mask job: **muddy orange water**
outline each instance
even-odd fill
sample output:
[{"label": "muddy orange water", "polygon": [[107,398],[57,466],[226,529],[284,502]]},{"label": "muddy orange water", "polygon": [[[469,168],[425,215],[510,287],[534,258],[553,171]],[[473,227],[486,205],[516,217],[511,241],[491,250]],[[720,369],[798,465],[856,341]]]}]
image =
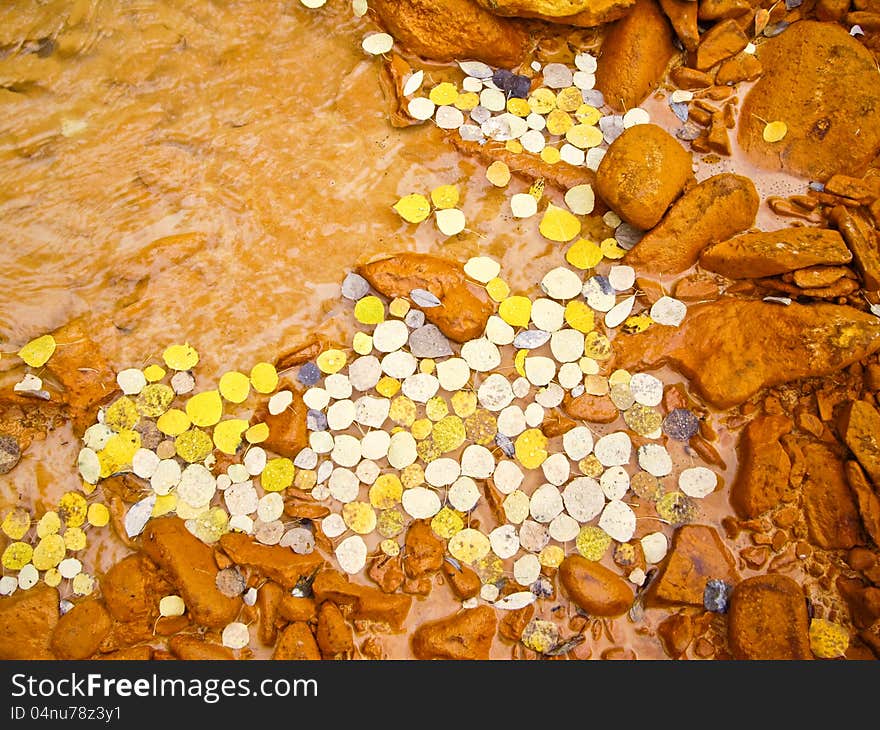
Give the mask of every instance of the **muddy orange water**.
[{"label": "muddy orange water", "polygon": [[[76,2],[5,2],[0,9],[0,347],[12,353],[26,341],[82,315],[105,356],[116,369],[144,364],[172,342],[190,341],[202,354],[197,376],[207,379],[269,359],[314,329],[346,335],[351,329],[350,307],[339,300],[339,283],[356,261],[396,249],[440,253],[462,260],[479,253],[498,258],[514,291],[532,291],[545,272],[562,262],[562,249],[537,235],[537,219],[517,221],[509,216],[508,196],[526,189],[526,181],[516,179],[503,191],[486,183],[483,164],[455,153],[431,124],[401,130],[390,127],[377,79],[379,61],[365,56],[359,45],[369,21],[353,18],[347,3],[334,2],[316,13],[293,3],[253,0],[217,4],[201,0],[174,2]],[[18,504],[38,508],[79,485],[74,464],[79,445],[67,425],[29,448],[18,467],[0,481],[0,510]],[[389,207],[399,196],[447,183],[459,184],[468,230],[445,241],[432,225],[410,226]],[[667,614],[649,611],[638,625],[621,618],[593,646],[593,657],[612,645],[631,649],[640,657],[664,657],[652,628]],[[415,600],[407,624],[409,632],[427,617],[450,614],[457,606],[440,578],[429,600]],[[86,570],[100,574],[125,552],[107,529],[93,541],[84,559]],[[729,510],[726,488],[701,501],[701,521],[718,526]],[[379,638],[389,657],[408,655],[407,633]],[[721,429],[718,445],[728,463],[726,484],[734,473],[733,436]],[[17,358],[0,357],[3,385],[21,378]],[[763,194],[786,194],[787,178],[756,179]],[[672,123],[664,102],[648,102],[659,124]],[[510,647],[497,642],[492,656],[510,657]],[[699,177],[721,172],[722,165],[702,166]],[[735,158],[723,167],[752,173]]]}]

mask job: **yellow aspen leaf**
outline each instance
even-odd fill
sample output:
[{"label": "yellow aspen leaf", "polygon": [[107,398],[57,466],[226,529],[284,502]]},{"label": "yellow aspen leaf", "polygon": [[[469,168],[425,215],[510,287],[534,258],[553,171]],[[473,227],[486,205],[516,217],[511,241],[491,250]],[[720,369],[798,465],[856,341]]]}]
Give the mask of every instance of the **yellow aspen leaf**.
[{"label": "yellow aspen leaf", "polygon": [[419,223],[423,221],[430,215],[431,207],[429,202],[422,194],[410,194],[403,197],[394,204],[393,208],[405,221],[412,223]]},{"label": "yellow aspen leaf", "polygon": [[581,221],[571,213],[550,203],[546,210],[539,226],[540,233],[546,238],[552,241],[564,243],[569,241],[579,234],[581,229]]},{"label": "yellow aspen leaf", "polygon": [[764,140],[769,143],[774,143],[780,141],[786,136],[788,129],[787,124],[782,121],[774,121],[765,125],[762,135]]},{"label": "yellow aspen leaf", "polygon": [[29,342],[20,349],[18,353],[19,357],[28,365],[32,367],[40,367],[44,365],[53,354],[56,348],[56,341],[52,335],[44,335]]}]

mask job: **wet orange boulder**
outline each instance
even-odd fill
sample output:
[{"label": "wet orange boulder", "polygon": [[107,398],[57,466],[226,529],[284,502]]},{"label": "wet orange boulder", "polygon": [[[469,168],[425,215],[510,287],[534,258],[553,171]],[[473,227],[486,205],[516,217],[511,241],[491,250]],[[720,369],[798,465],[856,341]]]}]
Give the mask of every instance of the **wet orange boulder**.
[{"label": "wet orange boulder", "polygon": [[476,0],[476,2],[497,15],[508,17],[534,18],[546,21],[582,27],[592,27],[618,19],[634,4],[636,0]]},{"label": "wet orange boulder", "polygon": [[875,485],[880,484],[880,414],[875,407],[866,401],[854,400],[844,406],[838,418],[838,430],[841,436],[869,477]]},{"label": "wet orange boulder", "polygon": [[748,178],[728,173],[723,173],[709,178],[691,188],[675,202],[658,225],[645,235],[625,257],[626,262],[641,273],[677,274],[695,264],[702,251],[710,244],[724,240],[754,224],[760,200],[753,183]]},{"label": "wet orange boulder", "polygon": [[741,53],[722,62],[716,74],[715,83],[719,85],[733,85],[743,81],[752,81],[758,78],[763,72],[763,66],[754,54]]},{"label": "wet orange boulder", "polygon": [[618,335],[615,341],[615,366],[627,369],[652,369],[667,364],[688,377],[694,390],[713,406],[724,409],[740,404],[766,386],[778,385],[801,378],[830,375],[880,349],[880,319],[847,306],[824,303],[782,306],[758,300],[749,301],[726,297],[716,301],[692,305],[680,327],[655,325],[636,335]]},{"label": "wet orange boulder", "polygon": [[[743,103],[738,132],[739,143],[753,162],[768,169],[782,169],[814,180],[825,181],[835,173],[860,176],[880,149],[880,82],[875,60],[870,52],[844,28],[832,23],[801,21],[793,24],[782,33],[759,44],[758,56],[764,68],[770,70],[750,90]],[[787,124],[788,132],[781,141],[771,143],[763,140],[763,130],[766,122],[779,120]]]},{"label": "wet orange boulder", "polygon": [[863,525],[866,531],[875,544],[880,545],[880,498],[874,490],[858,463],[853,460],[846,463],[845,470],[847,481],[856,500]]},{"label": "wet orange boulder", "polygon": [[680,194],[688,180],[692,177],[692,157],[676,139],[659,126],[652,124],[641,124],[626,129],[609,147],[597,170],[595,188],[599,196],[625,221],[642,230],[653,228],[663,216],[667,209]]},{"label": "wet orange boulder", "polygon": [[877,241],[877,231],[860,216],[854,215],[843,205],[838,205],[831,212],[830,219],[840,232],[852,254],[854,262],[860,273],[864,288],[873,291],[880,289],[880,248]]},{"label": "wet orange boulder", "polygon": [[352,630],[346,622],[338,606],[330,601],[326,601],[321,604],[318,613],[318,618],[316,632],[316,640],[322,656],[326,659],[343,658],[350,655],[353,651],[354,647]]},{"label": "wet orange boulder", "polygon": [[597,396],[588,393],[584,393],[572,399],[567,393],[563,403],[563,411],[572,418],[594,423],[611,423],[618,418],[620,412],[608,396]]},{"label": "wet orange boulder", "polygon": [[559,578],[569,597],[573,602],[590,615],[607,617],[621,615],[631,607],[634,596],[629,584],[619,575],[599,563],[588,560],[579,555],[568,555],[559,567]]},{"label": "wet orange boulder", "polygon": [[494,608],[484,605],[444,618],[424,623],[412,634],[411,643],[414,656],[418,659],[485,660],[489,658],[489,654],[497,625],[497,620]]},{"label": "wet orange boulder", "polygon": [[786,273],[811,266],[845,264],[852,260],[852,255],[840,234],[835,230],[805,227],[796,227],[774,231],[743,234],[711,245],[704,250],[700,257],[700,265],[704,268],[732,279],[759,278]]},{"label": "wet orange boulder", "polygon": [[731,487],[730,500],[737,514],[744,518],[753,518],[793,498],[794,493],[789,484],[791,461],[780,441],[782,436],[791,432],[793,425],[790,419],[783,415],[758,416],[743,429],[738,444],[739,467],[736,478]]},{"label": "wet orange boulder", "polygon": [[612,25],[602,44],[596,75],[596,87],[603,92],[606,102],[613,109],[621,111],[637,106],[659,85],[668,64],[676,52],[673,42],[673,35],[668,21],[655,0],[638,0],[633,8],[622,18]]},{"label": "wet orange boulder", "polygon": [[289,622],[304,621],[308,621],[316,616],[316,606],[314,598],[295,596],[285,593],[282,597],[278,605],[278,615],[284,620]]},{"label": "wet orange boulder", "polygon": [[314,636],[306,623],[298,621],[288,625],[281,633],[272,656],[272,660],[318,660],[322,659],[320,650]]},{"label": "wet orange boulder", "polygon": [[837,452],[826,443],[789,435],[782,440],[792,455],[792,473],[804,474],[800,486],[802,505],[810,541],[815,545],[827,549],[848,549],[861,543],[861,519],[852,493],[847,482],[843,461]]},{"label": "wet orange boulder", "polygon": [[127,622],[158,615],[158,602],[172,591],[170,584],[161,577],[154,563],[143,554],[133,554],[124,558],[112,566],[100,581],[102,594],[108,611],[116,621]]},{"label": "wet orange boulder", "polygon": [[403,253],[359,266],[357,271],[378,291],[386,296],[408,298],[414,289],[426,289],[440,300],[440,305],[435,307],[416,307],[424,311],[426,319],[434,324],[448,337],[457,342],[463,342],[480,336],[483,332],[488,318],[495,311],[484,290],[468,282],[462,265],[457,262],[428,254]]},{"label": "wet orange boulder", "polygon": [[377,588],[350,582],[346,576],[336,570],[323,570],[317,576],[312,586],[316,604],[320,604],[326,601],[331,601],[341,608],[352,620],[364,620],[387,624],[393,628],[399,629],[405,621],[411,607],[412,597],[404,594],[387,594]]},{"label": "wet orange boulder", "polygon": [[95,653],[103,640],[112,628],[112,620],[103,603],[95,599],[89,599],[77,604],[60,618],[52,634],[51,648],[57,659],[72,660],[83,660]]},{"label": "wet orange boulder", "polygon": [[0,660],[45,660],[55,658],[50,647],[50,639],[59,619],[59,595],[57,590],[41,583],[26,591],[19,590],[9,597],[4,597],[0,602]]},{"label": "wet orange boulder", "polygon": [[168,579],[179,591],[193,620],[206,626],[222,628],[235,619],[242,605],[241,598],[231,598],[224,595],[216,588],[215,579],[218,571],[211,547],[199,540],[186,529],[183,521],[175,516],[149,520],[142,535],[141,543],[142,549],[151,560],[164,570]]},{"label": "wet orange boulder", "polygon": [[676,34],[684,47],[689,51],[695,51],[699,42],[698,13],[698,4],[692,0],[659,0],[660,6],[669,19]]},{"label": "wet orange boulder", "polygon": [[880,618],[880,588],[867,584],[858,578],[847,578],[841,575],[835,583],[841,596],[848,605],[853,622],[857,628],[866,629],[873,626]]},{"label": "wet orange boulder", "polygon": [[720,62],[740,52],[748,45],[749,39],[736,22],[728,19],[714,25],[702,36],[696,54],[696,66],[698,70],[708,70]]},{"label": "wet orange boulder", "polygon": [[173,655],[181,660],[199,661],[208,660],[234,660],[235,656],[230,648],[211,642],[200,636],[178,635],[172,637],[169,641],[169,648]]},{"label": "wet orange boulder", "polygon": [[459,599],[464,600],[474,597],[480,593],[482,583],[478,575],[472,569],[465,565],[458,567],[454,566],[450,561],[444,561],[443,570],[453,592]]},{"label": "wet orange boulder", "polygon": [[250,535],[235,532],[223,535],[220,540],[220,545],[224,552],[237,564],[247,566],[289,590],[295,587],[300,579],[308,576],[323,563],[323,559],[319,553],[315,552],[305,555],[296,554],[289,548],[278,545],[264,545],[257,542]]},{"label": "wet orange boulder", "polygon": [[699,16],[700,20],[718,20],[738,17],[749,11],[754,3],[750,0],[699,0]]},{"label": "wet orange boulder", "polygon": [[443,566],[445,550],[445,545],[434,533],[428,520],[416,520],[409,526],[405,540],[405,546],[403,562],[404,570],[409,578],[418,578],[438,570]]},{"label": "wet orange boulder", "polygon": [[684,654],[694,637],[693,619],[687,614],[680,613],[671,615],[660,623],[657,628],[657,634],[667,655],[671,658],[678,659]]},{"label": "wet orange boulder", "polygon": [[291,392],[293,397],[291,402],[286,409],[275,415],[269,413],[268,406],[268,400],[256,409],[251,419],[251,424],[264,423],[269,427],[269,435],[261,446],[281,456],[293,459],[302,449],[308,445],[307,414],[308,409],[303,401],[302,392],[287,381],[279,383],[279,390],[287,389]]},{"label": "wet orange boulder", "polygon": [[801,587],[789,577],[777,574],[769,574],[749,578],[739,583],[731,593],[728,617],[728,642],[734,657],[738,659],[769,660],[801,660],[812,659],[809,643],[809,621],[804,593]]},{"label": "wet orange boulder", "polygon": [[740,579],[734,559],[715,529],[705,525],[684,525],[674,533],[669,553],[657,576],[645,594],[645,606],[691,605],[702,607],[705,587],[708,580],[717,579],[735,586]]},{"label": "wet orange boulder", "polygon": [[375,12],[382,26],[406,49],[422,57],[440,61],[476,59],[492,65],[510,68],[516,66],[526,54],[529,38],[526,27],[521,21],[499,17],[471,0],[373,0],[369,8]]}]

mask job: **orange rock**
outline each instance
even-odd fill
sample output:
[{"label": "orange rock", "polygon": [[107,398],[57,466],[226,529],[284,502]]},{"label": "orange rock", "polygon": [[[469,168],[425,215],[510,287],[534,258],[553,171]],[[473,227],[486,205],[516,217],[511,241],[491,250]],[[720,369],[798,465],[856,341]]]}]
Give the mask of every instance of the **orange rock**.
[{"label": "orange rock", "polygon": [[860,517],[852,494],[846,480],[843,462],[835,450],[825,443],[799,437],[790,436],[782,440],[793,457],[792,471],[805,474],[801,483],[802,506],[811,542],[817,546],[828,549],[848,549],[861,543]]},{"label": "orange rock", "polygon": [[454,593],[459,599],[464,600],[471,598],[479,594],[482,586],[482,583],[479,577],[472,569],[465,565],[457,568],[449,561],[444,561],[443,566],[444,573]]},{"label": "orange rock", "polygon": [[551,22],[582,27],[593,27],[618,19],[634,4],[636,0],[476,0],[476,2],[497,15],[508,17],[534,18]]},{"label": "orange rock", "polygon": [[108,611],[116,621],[127,622],[156,616],[158,612],[158,601],[172,592],[170,584],[162,578],[153,562],[142,554],[134,554],[126,557],[111,567],[100,581],[102,595]]},{"label": "orange rock", "polygon": [[839,266],[816,266],[797,270],[792,273],[792,280],[795,285],[803,289],[808,289],[828,287],[834,284],[843,278],[848,278],[852,276],[852,272],[848,268]]},{"label": "orange rock", "polygon": [[734,85],[742,81],[752,81],[760,77],[763,72],[763,66],[754,54],[741,53],[722,62],[716,74],[715,83],[721,85]]},{"label": "orange rock", "polygon": [[218,571],[214,561],[211,547],[199,540],[186,529],[183,521],[176,517],[164,517],[148,521],[141,539],[142,549],[151,560],[164,570],[169,580],[179,591],[193,620],[208,627],[223,627],[234,620],[242,604],[241,599],[224,596],[216,587],[215,578]]},{"label": "orange rock", "polygon": [[488,660],[497,624],[495,609],[484,605],[440,619],[424,623],[413,633],[411,641],[414,656],[419,659]]},{"label": "orange rock", "polygon": [[726,239],[754,223],[760,201],[752,181],[747,178],[726,173],[709,178],[691,188],[675,202],[658,226],[644,236],[625,257],[626,262],[642,273],[677,274],[694,265],[702,250],[712,243]]},{"label": "orange rock", "polygon": [[880,589],[866,584],[858,579],[839,576],[835,584],[841,595],[848,605],[853,622],[857,628],[866,629],[873,626],[880,618]]},{"label": "orange rock", "polygon": [[617,408],[608,396],[595,396],[586,392],[575,398],[571,398],[566,392],[562,408],[566,414],[575,419],[595,423],[611,423],[618,418],[619,412]]},{"label": "orange rock", "polygon": [[328,600],[346,609],[350,618],[354,620],[365,620],[385,623],[396,629],[400,629],[408,614],[412,600],[411,596],[400,594],[386,594],[377,588],[351,583],[346,576],[334,570],[323,570],[317,576],[312,587],[315,599],[318,604]]},{"label": "orange rock", "polygon": [[875,544],[880,545],[880,499],[873,489],[858,462],[850,461],[846,463],[845,470],[847,481],[855,497],[864,528]]},{"label": "orange rock", "polygon": [[634,598],[632,590],[627,582],[616,573],[596,562],[588,560],[579,555],[568,555],[559,567],[559,578],[570,599],[588,614],[595,616],[617,616],[626,612],[631,606]]},{"label": "orange rock", "polygon": [[80,436],[95,419],[99,405],[118,392],[114,372],[102,354],[101,349],[89,336],[82,320],[75,320],[54,331],[53,335],[58,343],[64,343],[63,347],[59,346],[46,364],[46,371],[62,386],[62,400],[69,410],[75,435]]},{"label": "orange rock", "polygon": [[[278,373],[314,359],[324,350],[340,346],[323,335],[311,333],[306,339],[291,346],[277,357],[274,364]],[[279,390],[283,388],[284,384],[279,384]]]},{"label": "orange rock", "polygon": [[60,618],[51,636],[51,650],[58,659],[69,660],[83,660],[95,653],[112,626],[112,620],[102,602],[96,599],[88,599],[76,605]]},{"label": "orange rock", "polygon": [[880,414],[875,407],[866,401],[854,400],[846,404],[842,410],[838,419],[838,429],[841,436],[874,484],[880,484]]},{"label": "orange rock", "polygon": [[708,70],[720,62],[742,51],[748,44],[749,40],[737,23],[732,20],[725,20],[715,25],[701,37],[700,43],[696,55],[696,67],[701,70]]},{"label": "orange rock", "polygon": [[146,661],[152,659],[153,647],[146,645],[131,647],[98,655],[93,658],[97,660],[124,661]]},{"label": "orange rock", "polygon": [[704,21],[709,20],[720,20],[738,17],[749,11],[752,7],[753,3],[748,0],[699,0],[699,19]]},{"label": "orange rock", "polygon": [[234,660],[235,656],[230,648],[208,641],[203,636],[185,635],[178,635],[171,638],[169,642],[169,648],[174,656],[181,660],[193,661],[216,660]]},{"label": "orange rock", "polygon": [[290,624],[281,633],[272,657],[273,660],[321,660],[321,653],[313,635],[306,623],[298,621]]},{"label": "orange rock", "polygon": [[485,291],[469,283],[461,264],[447,259],[425,254],[403,253],[359,266],[358,271],[378,291],[386,296],[408,298],[414,288],[427,289],[442,302],[439,307],[423,308],[426,319],[434,324],[448,337],[457,342],[463,342],[480,336],[493,309]]},{"label": "orange rock", "polygon": [[541,424],[540,428],[543,434],[549,438],[553,438],[564,434],[576,427],[577,423],[564,415],[557,409],[551,409],[545,416]]},{"label": "orange rock", "polygon": [[700,301],[713,300],[718,298],[720,294],[720,288],[717,282],[705,274],[694,273],[677,281],[674,288],[674,293],[675,297],[683,301]]},{"label": "orange rock", "polygon": [[[738,137],[741,147],[754,162],[768,169],[782,169],[814,180],[825,181],[834,173],[860,176],[880,149],[880,84],[876,84],[876,63],[871,53],[843,28],[830,23],[801,21],[793,24],[782,33],[759,44],[758,56],[764,68],[774,70],[760,78],[746,96],[741,110]],[[783,120],[788,126],[787,136],[779,142],[769,143],[762,140],[765,122]]]},{"label": "orange rock", "polygon": [[393,556],[386,555],[377,550],[371,557],[368,575],[386,593],[395,593],[403,584],[406,578],[403,568],[401,555]]},{"label": "orange rock", "polygon": [[316,638],[322,657],[326,659],[343,658],[348,656],[352,653],[354,648],[352,630],[346,623],[338,606],[332,602],[326,601],[319,606]]},{"label": "orange rock", "polygon": [[672,33],[668,21],[655,0],[638,0],[633,8],[610,28],[602,44],[596,75],[596,87],[603,92],[606,102],[611,108],[620,111],[637,106],[659,85],[669,62],[676,53],[672,40]]},{"label": "orange rock", "polygon": [[284,620],[290,622],[298,622],[296,621],[308,622],[317,615],[316,604],[314,598],[302,597],[298,597],[285,593],[278,605],[278,615]]},{"label": "orange rock", "polygon": [[755,418],[742,432],[738,445],[739,469],[736,478],[731,487],[730,501],[738,515],[745,518],[753,518],[792,498],[793,493],[789,486],[789,477],[791,462],[788,455],[778,439],[791,432],[793,424],[790,419],[780,414]]},{"label": "orange rock", "polygon": [[852,255],[838,232],[830,229],[796,227],[775,231],[743,234],[711,245],[704,250],[700,257],[700,266],[733,279],[742,278],[758,278],[776,275],[815,265],[846,264],[852,259]]},{"label": "orange rock", "polygon": [[856,281],[846,278],[840,278],[829,286],[812,288],[801,288],[796,285],[787,283],[778,279],[763,279],[755,280],[755,283],[776,293],[782,293],[794,298],[808,297],[818,299],[837,300],[841,297],[845,297],[858,289],[859,285]]},{"label": "orange rock", "polygon": [[535,610],[534,604],[530,604],[519,609],[507,611],[504,611],[501,619],[499,623],[498,634],[500,637],[514,643],[520,641],[523,632],[526,627],[534,616]]},{"label": "orange rock", "polygon": [[689,615],[678,613],[670,616],[662,621],[657,628],[657,634],[667,655],[673,659],[678,659],[684,654],[694,637],[693,621]]},{"label": "orange rock", "polygon": [[257,603],[260,619],[259,624],[258,637],[262,644],[270,646],[275,643],[277,636],[277,628],[276,624],[279,613],[279,605],[285,593],[279,585],[271,581],[267,581],[258,589]]},{"label": "orange rock", "polygon": [[849,198],[863,205],[869,204],[877,198],[877,194],[868,183],[860,179],[845,175],[837,174],[831,176],[825,184],[825,188],[824,192]]},{"label": "orange rock", "polygon": [[691,605],[702,607],[704,590],[708,579],[718,579],[735,586],[740,580],[733,557],[714,528],[704,525],[684,525],[674,532],[669,553],[657,576],[645,593],[645,606]]},{"label": "orange rock", "polygon": [[846,14],[850,7],[850,0],[817,0],[815,12],[818,20],[836,22],[841,20]]},{"label": "orange rock", "polygon": [[690,0],[659,0],[661,7],[669,19],[676,34],[684,46],[689,51],[695,51],[699,42],[699,29],[697,24],[698,10],[698,4]]},{"label": "orange rock", "polygon": [[719,111],[712,114],[709,130],[706,139],[706,143],[710,149],[720,154],[726,155],[730,155],[732,151],[725,117],[723,112]]},{"label": "orange rock", "polygon": [[712,86],[714,82],[713,77],[705,72],[683,66],[679,66],[670,71],[670,78],[679,88],[691,90],[704,88]]},{"label": "orange rock", "polygon": [[268,412],[268,401],[258,406],[251,418],[251,424],[264,423],[269,427],[269,436],[260,446],[281,456],[294,459],[301,449],[308,445],[307,416],[307,408],[303,401],[301,390],[292,385],[289,381],[282,381],[279,385],[279,390],[284,389],[290,390],[293,396],[291,404],[279,414],[273,415]]},{"label": "orange rock", "polygon": [[118,497],[125,502],[134,503],[145,496],[145,482],[131,472],[115,475],[101,481],[101,486],[106,495],[112,495]]},{"label": "orange rock", "polygon": [[429,573],[433,573],[441,568],[444,562],[445,544],[433,533],[428,520],[418,520],[411,523],[406,533],[403,563],[406,574],[411,578],[419,578]]},{"label": "orange rock", "polygon": [[18,590],[11,596],[0,599],[0,660],[46,660],[55,658],[50,647],[50,639],[59,619],[59,595],[57,590],[41,583],[26,591]]},{"label": "orange rock", "polygon": [[639,229],[646,230],[652,228],[660,221],[667,209],[681,193],[685,185],[692,177],[692,157],[677,140],[660,127],[653,124],[643,124],[627,128],[609,147],[597,170],[595,190],[622,219]]},{"label": "orange rock", "polygon": [[874,291],[880,289],[880,253],[878,249],[876,232],[861,218],[852,214],[844,206],[837,206],[831,212],[830,219],[840,232],[852,253],[856,265],[861,275],[865,288]]},{"label": "orange rock", "polygon": [[298,555],[288,548],[277,545],[264,545],[257,542],[250,536],[243,533],[227,533],[220,538],[220,546],[235,563],[247,566],[279,584],[287,590],[293,589],[299,580],[312,574],[323,562],[322,556],[316,552],[306,555]]},{"label": "orange rock", "polygon": [[476,59],[495,66],[511,68],[517,65],[526,54],[529,37],[523,21],[498,17],[470,0],[374,0],[370,5],[381,24],[403,47],[420,56],[439,61]]},{"label": "orange rock", "polygon": [[713,406],[724,409],[743,402],[766,386],[777,385],[804,377],[824,376],[838,371],[880,349],[880,319],[850,307],[824,303],[782,306],[762,301],[747,301],[726,297],[716,301],[692,305],[679,328],[655,325],[636,335],[618,335],[615,341],[615,366],[633,370],[651,369],[667,364],[691,379],[691,387]]},{"label": "orange rock", "polygon": [[749,578],[736,585],[731,595],[728,618],[728,642],[734,657],[738,659],[779,660],[801,660],[812,659],[809,643],[808,626],[809,622],[804,594],[800,586],[789,577],[777,574],[770,574]]}]

